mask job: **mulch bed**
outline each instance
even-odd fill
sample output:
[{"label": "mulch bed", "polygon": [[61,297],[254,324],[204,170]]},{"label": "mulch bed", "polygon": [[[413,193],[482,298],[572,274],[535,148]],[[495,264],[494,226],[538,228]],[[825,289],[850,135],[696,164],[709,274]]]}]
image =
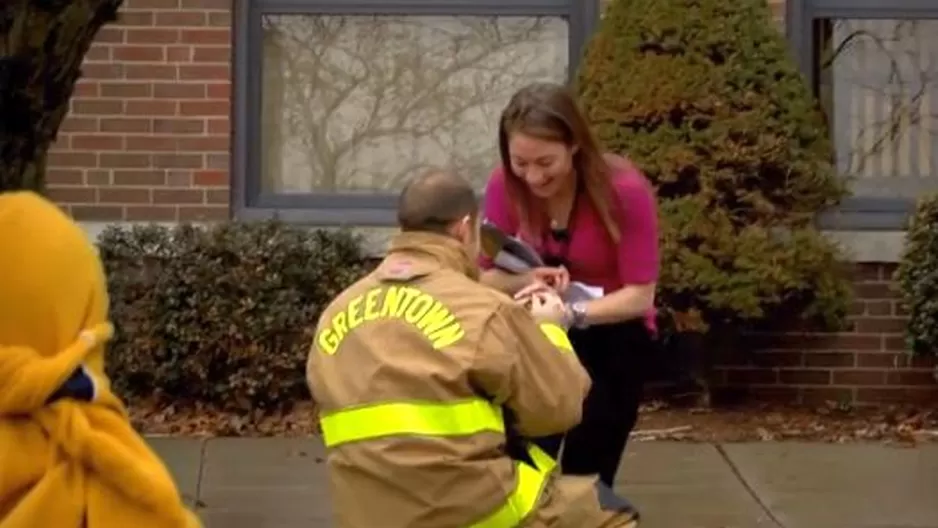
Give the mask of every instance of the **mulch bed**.
[{"label": "mulch bed", "polygon": [[[633,433],[633,441],[740,442],[759,441],[805,441],[835,443],[872,442],[909,446],[938,441],[938,409],[908,406],[852,407],[832,403],[819,407],[801,407],[756,403],[712,409],[672,407],[662,402],[653,402],[643,407],[638,425]],[[188,407],[167,406],[152,402],[141,402],[130,407],[133,425],[143,433],[155,435],[204,436],[307,436],[318,432],[316,413],[312,403],[303,403],[288,412],[264,412],[242,413],[221,411],[197,405]]]}]

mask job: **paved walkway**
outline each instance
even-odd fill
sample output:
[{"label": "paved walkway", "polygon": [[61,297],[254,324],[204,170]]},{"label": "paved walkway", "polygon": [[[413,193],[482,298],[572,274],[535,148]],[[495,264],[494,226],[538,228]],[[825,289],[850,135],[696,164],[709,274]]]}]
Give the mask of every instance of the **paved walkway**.
[{"label": "paved walkway", "polygon": [[[782,443],[732,444],[721,445],[652,442],[632,444],[625,458],[618,488],[641,507],[645,520],[642,528],[938,528],[938,446],[899,448],[870,445],[837,445]],[[196,439],[152,438],[151,442],[173,471],[185,496],[197,505],[207,528],[331,528],[321,444],[313,439]]]}]

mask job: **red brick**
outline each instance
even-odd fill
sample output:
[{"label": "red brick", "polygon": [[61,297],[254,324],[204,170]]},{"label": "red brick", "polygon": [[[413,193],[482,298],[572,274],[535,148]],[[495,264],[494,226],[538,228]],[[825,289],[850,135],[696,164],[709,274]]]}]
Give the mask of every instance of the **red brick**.
[{"label": "red brick", "polygon": [[82,80],[77,83],[72,95],[74,97],[86,98],[97,97],[99,96],[99,84],[91,80]]},{"label": "red brick", "polygon": [[868,334],[900,334],[904,332],[906,327],[906,321],[904,318],[892,317],[856,317],[853,321],[857,332]]},{"label": "red brick", "polygon": [[104,151],[121,150],[124,146],[124,139],[122,136],[106,135],[76,135],[72,137],[70,144],[73,150]]},{"label": "red brick", "polygon": [[177,114],[177,102],[169,100],[127,100],[124,113],[127,115],[140,116],[172,116]]},{"label": "red brick", "polygon": [[113,98],[145,98],[152,97],[152,93],[153,89],[152,84],[148,83],[134,82],[100,82],[101,96]]},{"label": "red brick", "polygon": [[229,12],[210,12],[208,17],[210,26],[226,27],[230,28],[232,23],[231,16]]},{"label": "red brick", "polygon": [[171,187],[189,187],[193,185],[193,172],[190,170],[169,170],[167,173],[167,185]]},{"label": "red brick", "polygon": [[167,46],[167,62],[179,63],[182,62],[190,62],[192,59],[193,51],[191,46]]},{"label": "red brick", "polygon": [[181,0],[183,9],[194,9],[217,10],[221,10],[230,11],[232,6],[232,0]]},{"label": "red brick", "polygon": [[834,370],[832,373],[833,384],[838,385],[866,386],[873,385],[883,385],[886,381],[886,372],[882,370],[867,370],[858,369],[854,370]]},{"label": "red brick", "polygon": [[96,202],[96,196],[95,189],[87,187],[66,187],[53,187],[47,190],[47,196],[52,200],[59,203],[68,204],[73,204],[77,203],[86,204]]},{"label": "red brick", "polygon": [[895,368],[905,365],[905,359],[904,355],[889,352],[881,353],[866,352],[857,354],[857,366],[864,368]]},{"label": "red brick", "polygon": [[130,151],[175,151],[177,142],[176,138],[171,137],[153,136],[130,136],[126,138],[126,145],[125,150]]},{"label": "red brick", "polygon": [[157,83],[153,84],[154,90],[154,97],[159,98],[186,99],[197,99],[206,97],[206,88],[205,84],[199,83],[180,83]]},{"label": "red brick", "polygon": [[158,26],[183,27],[202,26],[206,24],[207,18],[205,12],[197,11],[170,11],[166,12],[156,12],[155,24]]},{"label": "red brick", "polygon": [[156,46],[145,46],[124,45],[120,46],[115,46],[113,50],[113,56],[115,60],[131,62],[160,62],[165,60],[165,53],[164,48]]},{"label": "red brick", "polygon": [[176,80],[178,76],[177,66],[165,64],[125,64],[123,67],[124,75],[127,79],[138,80]]},{"label": "red brick", "polygon": [[185,29],[181,30],[181,36],[180,41],[183,43],[205,45],[230,45],[231,33],[228,28],[206,28],[204,29]]},{"label": "red brick", "polygon": [[134,204],[147,203],[151,203],[151,191],[145,188],[127,187],[106,187],[99,189],[99,202],[106,204],[120,204],[129,203]]},{"label": "red brick", "polygon": [[227,172],[218,170],[204,170],[202,171],[197,171],[194,175],[194,184],[201,186],[213,186],[226,185],[228,182],[228,176]]},{"label": "red brick", "polygon": [[102,132],[121,133],[144,133],[151,132],[152,128],[151,125],[152,121],[144,118],[133,118],[112,117],[108,118],[101,118],[100,127]]},{"label": "red brick", "polygon": [[73,99],[71,102],[71,110],[74,115],[110,115],[119,114],[123,111],[124,105],[123,101],[119,100],[83,99]]},{"label": "red brick", "polygon": [[735,369],[726,369],[726,382],[731,385],[775,384],[778,380],[778,373],[772,369],[746,368],[737,368]]},{"label": "red brick", "polygon": [[178,43],[180,39],[180,33],[178,29],[162,28],[136,28],[134,29],[127,29],[126,34],[127,42],[131,44],[171,44]]},{"label": "red brick", "polygon": [[226,116],[230,114],[231,107],[229,101],[180,101],[179,106],[180,115],[191,116]]},{"label": "red brick", "polygon": [[85,168],[97,166],[98,156],[96,153],[84,152],[59,152],[49,151],[47,158],[47,164],[51,167],[76,167]]},{"label": "red brick", "polygon": [[828,370],[802,369],[784,369],[779,371],[779,380],[781,384],[802,385],[826,385],[830,383],[832,373]]},{"label": "red brick", "polygon": [[229,220],[228,209],[225,207],[201,206],[180,206],[179,211],[179,217],[180,221],[204,222],[213,221],[222,221]]},{"label": "red brick", "polygon": [[203,134],[205,127],[205,121],[197,119],[175,118],[159,118],[153,120],[153,130],[155,133],[168,134]]},{"label": "red brick", "polygon": [[178,208],[174,206],[165,206],[147,205],[145,206],[128,206],[126,210],[126,219],[129,221],[154,222],[172,222],[178,220]]},{"label": "red brick", "polygon": [[755,386],[748,389],[749,396],[756,401],[761,401],[785,403],[793,403],[799,400],[799,389],[792,387],[768,386]]},{"label": "red brick", "polygon": [[82,117],[72,116],[65,119],[59,129],[59,133],[78,132],[96,132],[99,128],[99,120],[95,117]]},{"label": "red brick", "polygon": [[154,189],[153,194],[153,201],[157,204],[171,204],[175,205],[188,204],[205,204],[205,194],[203,190],[197,189],[170,189]]},{"label": "red brick", "polygon": [[81,69],[82,73],[86,79],[118,79],[122,77],[125,71],[122,64],[106,63],[99,64],[97,63],[84,63]]},{"label": "red brick", "polygon": [[210,189],[206,191],[206,202],[209,204],[218,204],[216,205],[228,204],[230,201],[230,190],[226,188],[224,189]]},{"label": "red brick", "polygon": [[152,167],[167,169],[197,169],[203,167],[203,156],[195,154],[155,154],[153,156]]},{"label": "red brick", "polygon": [[161,186],[166,184],[166,172],[159,170],[143,169],[141,170],[115,170],[113,174],[114,184],[122,186]]},{"label": "red brick", "polygon": [[230,168],[230,155],[227,153],[211,153],[206,155],[205,169],[214,169],[228,171]]},{"label": "red brick", "polygon": [[50,186],[59,185],[77,185],[83,183],[83,171],[75,169],[49,168],[46,172],[46,181]]},{"label": "red brick", "polygon": [[[152,12],[140,11],[135,11],[121,10],[118,15],[117,25],[128,26],[153,26],[154,16]],[[134,41],[129,38],[133,30],[128,30],[127,34],[129,43]]]},{"label": "red brick", "polygon": [[123,208],[118,206],[94,205],[75,205],[70,208],[72,214],[77,221],[111,221],[123,219]]},{"label": "red brick", "polygon": [[111,172],[107,170],[92,169],[85,172],[85,182],[90,186],[98,186],[111,185],[113,182],[111,178]]},{"label": "red brick", "polygon": [[100,166],[110,168],[147,168],[151,166],[152,158],[149,154],[125,153],[104,153],[100,155]]},{"label": "red brick", "polygon": [[96,43],[92,44],[85,56],[85,61],[106,61],[111,59],[111,47],[104,44]]},{"label": "red brick", "polygon": [[179,65],[178,70],[179,80],[205,80],[209,81],[216,80],[225,80],[230,79],[230,65],[200,64],[198,65]]},{"label": "red brick", "polygon": [[907,404],[918,403],[925,404],[938,402],[938,384],[933,387],[912,388],[894,387],[872,388],[858,388],[856,397],[857,403],[900,403]]},{"label": "red brick", "polygon": [[227,135],[231,133],[230,119],[226,118],[219,119],[207,119],[208,125],[208,134],[222,134]]},{"label": "red brick", "polygon": [[222,83],[211,83],[207,85],[207,94],[209,98],[216,99],[230,99],[231,91],[231,86],[230,82],[226,82]]},{"label": "red brick", "polygon": [[805,366],[810,367],[854,367],[856,360],[856,354],[848,352],[812,352],[804,355]]},{"label": "red brick", "polygon": [[855,390],[850,388],[804,388],[801,392],[801,403],[808,405],[820,405],[829,402],[853,402],[855,395]]},{"label": "red brick", "polygon": [[930,369],[920,369],[916,370],[909,369],[905,370],[895,370],[887,373],[887,385],[919,385],[930,386],[937,383],[935,372]]},{"label": "red brick", "polygon": [[228,63],[231,59],[231,50],[227,47],[197,47],[193,49],[192,59],[194,62],[215,63]]},{"label": "red brick", "polygon": [[177,143],[178,149],[182,151],[198,151],[202,152],[209,151],[227,151],[230,147],[230,139],[225,136],[206,136],[200,137],[194,136],[178,137]]},{"label": "red brick", "polygon": [[884,350],[891,351],[898,351],[903,352],[907,351],[908,347],[904,336],[884,336]]},{"label": "red brick", "polygon": [[180,0],[125,0],[123,8],[126,9],[176,9],[180,7]]},{"label": "red brick", "polygon": [[99,30],[95,37],[95,41],[98,43],[120,43],[124,42],[124,31],[117,27],[112,26],[110,27],[104,27]]}]

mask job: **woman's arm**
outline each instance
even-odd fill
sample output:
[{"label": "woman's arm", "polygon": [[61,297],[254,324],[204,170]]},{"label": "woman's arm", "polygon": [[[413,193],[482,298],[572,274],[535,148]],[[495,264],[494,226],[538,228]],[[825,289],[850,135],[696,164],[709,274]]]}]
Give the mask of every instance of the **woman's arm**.
[{"label": "woman's arm", "polygon": [[618,249],[619,273],[623,287],[600,298],[585,303],[585,324],[615,323],[643,317],[654,308],[656,287],[659,269],[658,218],[654,189],[645,177],[634,169],[615,180],[617,193],[620,200],[620,222],[621,236]]}]

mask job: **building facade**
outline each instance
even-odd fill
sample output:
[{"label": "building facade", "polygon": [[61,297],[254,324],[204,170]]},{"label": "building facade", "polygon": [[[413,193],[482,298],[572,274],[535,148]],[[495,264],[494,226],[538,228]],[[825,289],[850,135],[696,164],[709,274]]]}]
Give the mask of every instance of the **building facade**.
[{"label": "building facade", "polygon": [[[533,80],[566,80],[602,9],[594,0],[125,0],[118,22],[104,27],[86,58],[83,76],[48,162],[49,194],[93,233],[112,222],[201,222],[278,217],[313,225],[353,225],[380,240],[393,219],[393,193],[403,179],[428,165],[454,164],[481,183],[495,160],[495,115],[514,89]],[[755,353],[743,364],[721,366],[719,375],[726,385],[744,385],[760,395],[800,401],[919,401],[938,397],[933,361],[908,359],[903,341],[903,316],[891,278],[901,249],[903,225],[916,195],[938,188],[938,136],[931,129],[938,102],[938,4],[927,0],[790,0],[771,3],[779,23],[832,120],[840,171],[854,186],[854,196],[838,210],[824,215],[821,223],[829,235],[843,242],[856,262],[856,298],[850,331],[833,334],[791,333],[750,337]]]}]

